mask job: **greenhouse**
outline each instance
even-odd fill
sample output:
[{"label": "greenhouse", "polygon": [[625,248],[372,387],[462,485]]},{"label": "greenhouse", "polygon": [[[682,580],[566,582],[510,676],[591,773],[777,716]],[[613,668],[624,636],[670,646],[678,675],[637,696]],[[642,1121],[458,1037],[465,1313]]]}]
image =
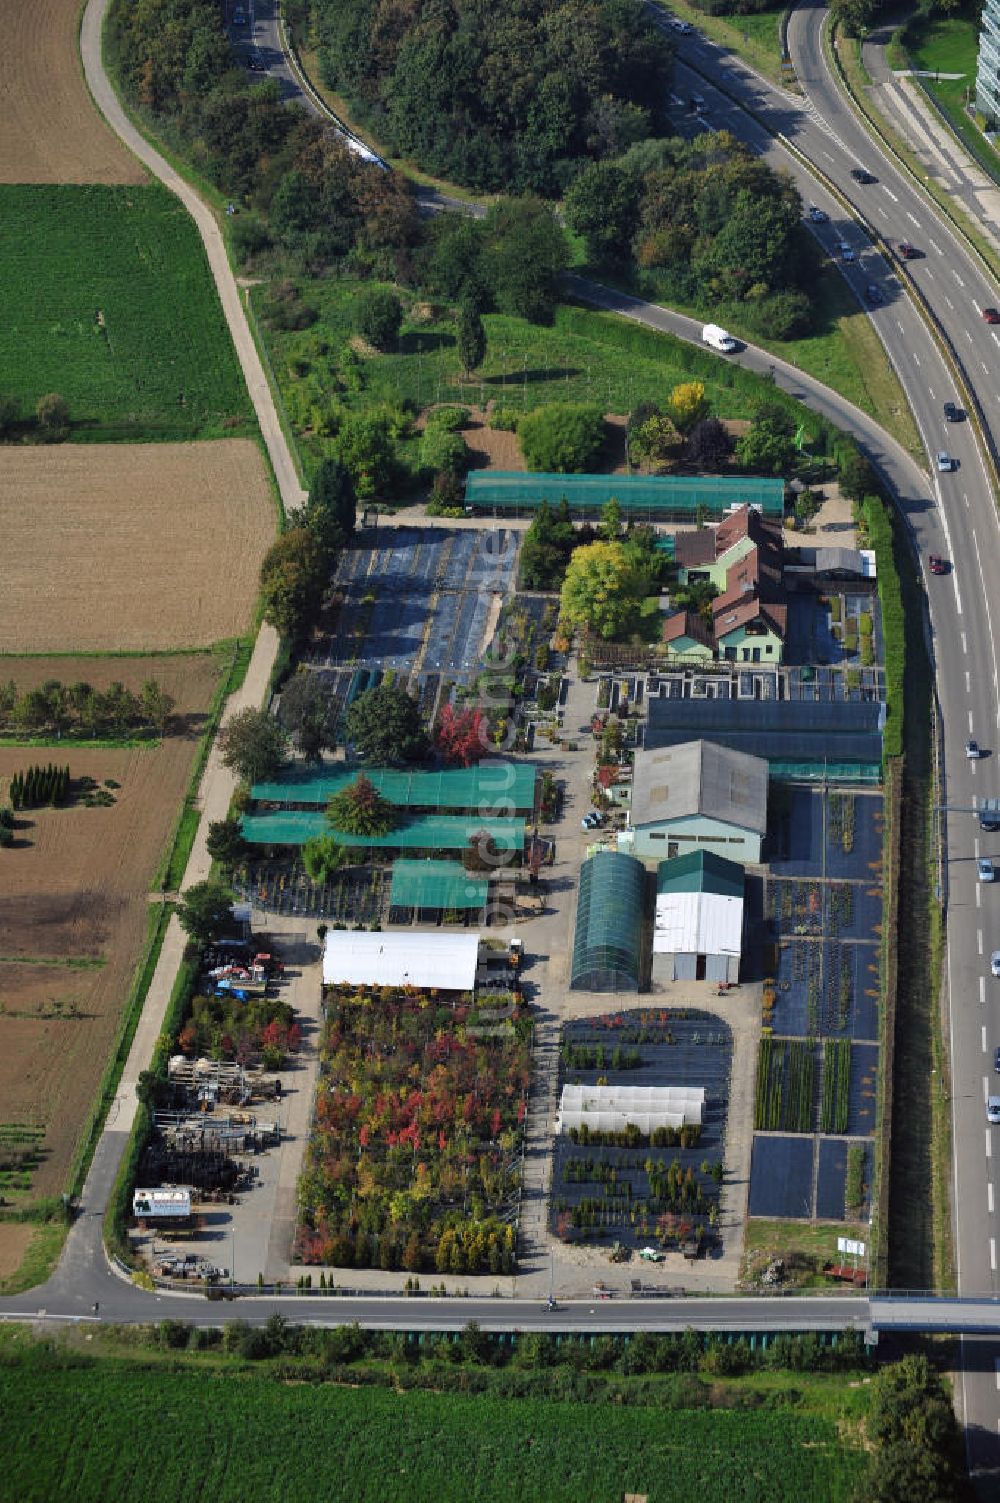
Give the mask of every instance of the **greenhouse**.
[{"label": "greenhouse", "polygon": [[522,852],[525,844],[525,822],[521,819],[488,819],[460,816],[427,816],[405,820],[396,828],[381,836],[353,835],[333,828],[323,812],[288,811],[242,816],[241,827],[244,839],[254,845],[283,846],[301,846],[314,837],[330,834],[339,844],[353,848],[414,851],[463,850],[471,845],[474,837],[486,833],[499,853]]},{"label": "greenhouse", "polygon": [[369,779],[382,797],[398,808],[461,811],[482,814],[530,813],[534,808],[536,771],[531,765],[487,760],[475,767],[443,770],[414,770],[347,766],[343,764],[314,767],[285,768],[274,780],[253,784],[251,795],[256,802],[288,807],[302,805],[322,806],[361,775]]},{"label": "greenhouse", "polygon": [[643,864],[633,857],[613,851],[599,851],[581,867],[570,982],[571,989],[601,992],[616,991],[638,991],[640,987],[646,873]]},{"label": "greenhouse", "polygon": [[489,877],[471,875],[460,862],[441,860],[401,860],[393,863],[390,900],[391,907],[440,910],[465,909],[480,910],[486,905],[489,888]]},{"label": "greenhouse", "polygon": [[633,1087],[589,1085],[564,1085],[556,1121],[556,1133],[586,1127],[589,1132],[623,1132],[630,1124],[647,1136],[658,1128],[667,1127],[676,1129],[686,1125],[701,1126],[705,1100],[705,1088],[672,1086],[660,1087]]},{"label": "greenhouse", "polygon": [[466,479],[465,504],[479,513],[530,515],[545,501],[555,507],[565,498],[573,517],[598,517],[610,499],[616,499],[626,520],[671,520],[694,523],[699,516],[716,521],[747,503],[769,518],[782,519],[785,502],[784,480],[771,478],[726,476],[653,477],[641,475],[574,475],[474,470]]}]

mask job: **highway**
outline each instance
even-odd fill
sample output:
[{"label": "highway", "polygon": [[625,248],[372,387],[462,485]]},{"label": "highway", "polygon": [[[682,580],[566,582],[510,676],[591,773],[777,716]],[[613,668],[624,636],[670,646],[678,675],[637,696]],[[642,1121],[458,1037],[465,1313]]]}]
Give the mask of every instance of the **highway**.
[{"label": "highway", "polygon": [[[990,378],[1000,337],[979,317],[981,305],[1000,304],[1000,295],[911,182],[871,146],[827,75],[818,36],[824,12],[812,3],[794,13],[789,38],[806,102],[761,80],[735,59],[723,59],[697,35],[682,40],[679,87],[705,97],[703,119],[747,138],[768,160],[793,172],[804,200],[826,210],[830,222],[813,228],[828,250],[845,238],[857,256],[844,270],[860,298],[871,281],[882,287],[886,301],[870,314],[911,400],[928,454],[947,446],[959,465],[951,474],[923,473],[870,419],[777,360],[776,380],[854,430],[895,487],[922,560],[932,551],[952,561],[949,575],[927,578],[931,637],[946,728],[949,804],[969,808],[985,795],[1000,796],[996,758],[966,761],[963,742],[973,734],[987,750],[1000,749],[1000,689],[989,581],[1000,562],[1000,535],[989,482],[971,423],[945,424],[942,403],[962,400],[934,341],[891,266],[831,190],[809,174],[808,159],[891,245],[904,236],[925,252],[911,271],[960,354],[979,393],[988,427],[1000,433],[1000,402]],[[1000,942],[1000,892],[974,880],[977,855],[1000,856],[1000,836],[984,836],[973,814],[951,814],[946,821],[949,965],[955,1092],[956,1196],[961,1291],[978,1299],[941,1302],[849,1296],[582,1300],[550,1312],[544,1304],[500,1299],[244,1298],[235,1307],[192,1295],[148,1294],[107,1268],[100,1223],[127,1134],[113,1123],[102,1137],[79,1216],[57,1271],[43,1288],[0,1302],[0,1318],[70,1320],[102,1319],[143,1322],[169,1316],[206,1324],[234,1317],[261,1322],[273,1312],[326,1324],[349,1321],[405,1329],[450,1329],[475,1319],[486,1329],[623,1330],[764,1330],[797,1329],[956,1330],[966,1332],[962,1403],[973,1469],[1000,1466],[1000,1345],[986,1333],[1000,1331],[1000,1308],[988,1296],[998,1293],[991,1131],[985,1125],[984,1101],[1000,1036],[988,955]],[[240,49],[281,82],[287,98],[307,98],[281,52],[273,0],[257,0],[238,39]],[[110,122],[159,176],[171,172],[120,114],[99,64],[99,35],[105,0],[88,6],[82,46],[88,77]],[[696,327],[676,316],[590,283],[587,295],[632,317],[696,338]],[[253,369],[248,375],[289,505],[299,498],[297,478],[271,429],[271,414]],[[218,264],[217,227],[194,208],[232,323],[243,317],[230,292],[231,270]],[[877,184],[855,185],[849,172],[861,163],[878,177]],[[769,358],[750,348],[736,358],[760,371]],[[186,202],[191,189],[171,183]]]},{"label": "highway", "polygon": [[[870,312],[913,408],[930,461],[938,449],[948,449],[958,469],[934,476],[927,509],[908,515],[925,568],[947,774],[945,798],[952,811],[972,809],[982,798],[1000,796],[1000,697],[996,637],[1000,621],[990,585],[1000,572],[1000,531],[989,475],[970,422],[951,424],[944,420],[943,401],[964,405],[943,359],[901,287],[900,276],[871,244],[868,234],[797,173],[803,197],[831,213],[827,244],[843,235],[860,253],[847,275],[857,290],[871,280],[891,289],[885,306]],[[705,97],[707,119],[749,140],[776,166],[782,162],[781,147],[767,141],[761,127],[782,137],[821,171],[873,231],[895,251],[905,239],[921,253],[905,265],[961,360],[991,436],[1000,434],[1000,330],[983,320],[982,309],[1000,304],[997,286],[909,175],[876,146],[851,111],[827,66],[821,41],[826,8],[807,0],[790,16],[789,50],[805,100],[778,88],[731,59],[720,74],[725,94],[711,88],[703,75],[719,71],[719,52],[697,36],[680,41],[682,86]],[[953,1085],[954,1199],[959,1291],[998,1289],[995,1158],[1000,1142],[985,1120],[984,1098],[1000,1081],[993,1070],[994,1051],[1000,1044],[999,982],[990,975],[990,953],[1000,946],[1000,890],[975,880],[978,856],[1000,857],[1000,838],[980,830],[974,813],[952,812],[942,816],[948,948],[947,985]],[[970,1469],[980,1473],[1000,1466],[1000,1345],[976,1342],[967,1349],[957,1396],[966,1430]],[[935,579],[925,567],[931,550],[950,560],[950,574]],[[988,753],[982,760],[966,760],[964,743],[973,736]],[[860,184],[850,174],[861,167],[878,181]],[[756,125],[739,106],[752,109]]]}]

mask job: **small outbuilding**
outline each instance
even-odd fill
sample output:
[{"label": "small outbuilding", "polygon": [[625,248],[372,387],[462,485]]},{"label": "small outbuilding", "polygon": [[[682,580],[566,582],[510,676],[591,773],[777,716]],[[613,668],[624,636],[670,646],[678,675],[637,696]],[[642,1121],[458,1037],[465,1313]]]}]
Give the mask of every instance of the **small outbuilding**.
[{"label": "small outbuilding", "polygon": [[709,851],[697,850],[659,864],[653,944],[653,982],[666,982],[703,980],[731,984],[738,982],[743,939],[745,874],[742,867]]},{"label": "small outbuilding", "polygon": [[767,816],[768,762],[703,739],[678,745],[639,751],[635,758],[629,825],[619,838],[619,849],[642,859],[670,858],[701,848],[746,863],[759,863]]}]

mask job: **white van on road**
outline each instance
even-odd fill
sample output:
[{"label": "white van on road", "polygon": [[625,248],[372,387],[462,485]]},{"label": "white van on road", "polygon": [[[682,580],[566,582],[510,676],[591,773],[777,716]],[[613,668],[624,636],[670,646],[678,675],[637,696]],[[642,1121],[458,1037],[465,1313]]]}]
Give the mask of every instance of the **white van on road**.
[{"label": "white van on road", "polygon": [[740,348],[739,342],[719,325],[707,324],[703,328],[701,337],[704,343],[717,351],[725,353],[733,353]]}]

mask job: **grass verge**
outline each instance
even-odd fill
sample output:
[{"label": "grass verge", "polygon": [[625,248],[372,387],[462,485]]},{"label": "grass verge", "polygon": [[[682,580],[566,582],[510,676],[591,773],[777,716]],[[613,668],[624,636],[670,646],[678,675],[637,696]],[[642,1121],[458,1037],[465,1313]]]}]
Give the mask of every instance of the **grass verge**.
[{"label": "grass verge", "polygon": [[[750,1217],[747,1222],[744,1252],[744,1262],[752,1253],[794,1262],[798,1258],[817,1261],[821,1265],[825,1262],[837,1262],[841,1259],[837,1249],[837,1237],[850,1237],[868,1241],[868,1224],[853,1225],[845,1222],[824,1223],[773,1220]],[[820,1273],[806,1274],[802,1287],[828,1287],[837,1282],[826,1278]]]},{"label": "grass verge", "polygon": [[976,223],[966,215],[953,197],[927,173],[919,157],[886,119],[872,107],[865,92],[871,81],[860,63],[856,41],[844,37],[839,29],[832,43],[828,33],[824,30],[824,46],[850,97],[856,110],[867,122],[876,140],[882,141],[896,158],[907,167],[943,214],[972,245],[983,259],[994,276],[1000,275],[1000,268],[993,248]]},{"label": "grass verge", "polygon": [[779,30],[780,20],[785,7],[781,5],[754,15],[727,17],[707,15],[687,0],[670,0],[669,12],[688,22],[708,39],[742,58],[760,73],[782,86],[789,87],[795,79],[791,71],[782,69]]},{"label": "grass verge", "polygon": [[147,934],[143,954],[139,962],[110,1056],[103,1072],[91,1113],[75,1153],[67,1184],[67,1194],[73,1198],[80,1194],[109,1109],[114,1099],[163,944],[170,912],[164,905],[150,908],[147,918]]},{"label": "grass verge", "polygon": [[[31,1221],[31,1237],[19,1266],[13,1273],[0,1278],[0,1296],[14,1296],[44,1283],[52,1273],[60,1257],[69,1229],[69,1223],[65,1216],[57,1215],[48,1219]],[[0,1220],[0,1224],[14,1218],[5,1217]]]},{"label": "grass verge", "polygon": [[171,842],[157,870],[153,885],[153,891],[176,892],[183,878],[197,832],[200,816],[197,800],[201,779],[227,698],[244,681],[253,644],[237,640],[217,644],[213,651],[230,656],[228,668],[221,676],[212,699],[199,740],[187,792],[176,824]]}]

